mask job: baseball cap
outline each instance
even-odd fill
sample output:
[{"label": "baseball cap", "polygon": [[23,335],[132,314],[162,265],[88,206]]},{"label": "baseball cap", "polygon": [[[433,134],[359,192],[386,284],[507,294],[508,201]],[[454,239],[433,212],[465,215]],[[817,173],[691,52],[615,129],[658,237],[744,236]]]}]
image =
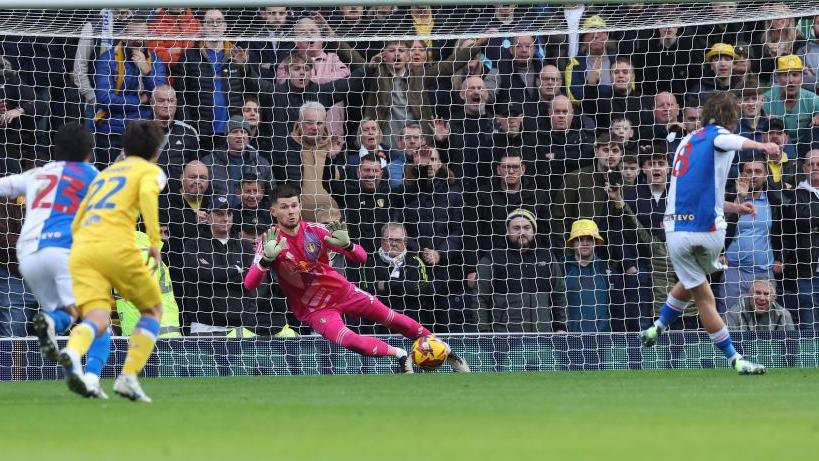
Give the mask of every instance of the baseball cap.
[{"label": "baseball cap", "polygon": [[785,55],[777,58],[777,64],[776,71],[781,72],[800,71],[804,70],[804,65],[802,60],[799,56],[795,55]]},{"label": "baseball cap", "polygon": [[227,196],[216,196],[212,198],[211,204],[210,211],[217,210],[222,210],[231,209],[230,201]]}]

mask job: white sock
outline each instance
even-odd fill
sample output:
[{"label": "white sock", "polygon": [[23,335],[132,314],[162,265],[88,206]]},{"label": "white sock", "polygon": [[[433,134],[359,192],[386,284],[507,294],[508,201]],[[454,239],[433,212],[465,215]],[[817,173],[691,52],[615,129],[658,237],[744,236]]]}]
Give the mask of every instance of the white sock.
[{"label": "white sock", "polygon": [[92,384],[90,385],[98,386],[100,381],[100,377],[93,373],[87,372],[84,376],[87,384]]},{"label": "white sock", "polygon": [[408,356],[408,355],[407,351],[402,348],[395,347],[395,356],[398,358],[404,357]]}]

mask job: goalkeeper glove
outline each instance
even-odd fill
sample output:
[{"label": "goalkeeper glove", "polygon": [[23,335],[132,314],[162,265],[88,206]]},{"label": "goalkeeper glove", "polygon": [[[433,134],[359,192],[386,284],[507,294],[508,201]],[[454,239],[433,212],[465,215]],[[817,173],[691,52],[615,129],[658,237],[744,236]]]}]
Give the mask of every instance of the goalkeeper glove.
[{"label": "goalkeeper glove", "polygon": [[270,231],[266,232],[264,236],[263,255],[263,259],[268,265],[274,261],[283,250],[287,248],[287,241],[284,239],[279,239],[279,228],[274,228]]},{"label": "goalkeeper glove", "polygon": [[332,235],[324,237],[325,242],[329,244],[345,250],[350,250],[353,246],[346,228],[346,225],[338,221],[334,221],[326,225],[328,230]]}]

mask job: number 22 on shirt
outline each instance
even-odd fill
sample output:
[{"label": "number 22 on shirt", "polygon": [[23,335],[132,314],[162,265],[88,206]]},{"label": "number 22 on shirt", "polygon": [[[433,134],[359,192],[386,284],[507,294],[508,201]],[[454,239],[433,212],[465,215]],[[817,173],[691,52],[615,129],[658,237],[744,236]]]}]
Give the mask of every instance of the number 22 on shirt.
[{"label": "number 22 on shirt", "polygon": [[[117,204],[111,200],[125,185],[127,178],[124,176],[112,176],[105,178],[101,178],[93,182],[90,187],[90,192],[87,201],[86,210],[91,210],[114,209]],[[105,188],[107,192],[100,194]]]}]

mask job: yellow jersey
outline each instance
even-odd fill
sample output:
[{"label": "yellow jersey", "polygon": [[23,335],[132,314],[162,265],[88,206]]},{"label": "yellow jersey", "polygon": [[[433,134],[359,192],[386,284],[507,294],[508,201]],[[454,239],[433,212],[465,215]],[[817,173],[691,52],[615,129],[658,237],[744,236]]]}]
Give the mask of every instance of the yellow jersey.
[{"label": "yellow jersey", "polygon": [[128,156],[124,160],[114,163],[101,172],[91,184],[87,194],[82,202],[73,222],[72,228],[74,244],[109,242],[136,246],[133,235],[138,217],[142,215],[143,223],[152,248],[159,248],[161,244],[158,216],[158,195],[167,183],[167,178],[162,170],[156,164],[136,156]]}]

